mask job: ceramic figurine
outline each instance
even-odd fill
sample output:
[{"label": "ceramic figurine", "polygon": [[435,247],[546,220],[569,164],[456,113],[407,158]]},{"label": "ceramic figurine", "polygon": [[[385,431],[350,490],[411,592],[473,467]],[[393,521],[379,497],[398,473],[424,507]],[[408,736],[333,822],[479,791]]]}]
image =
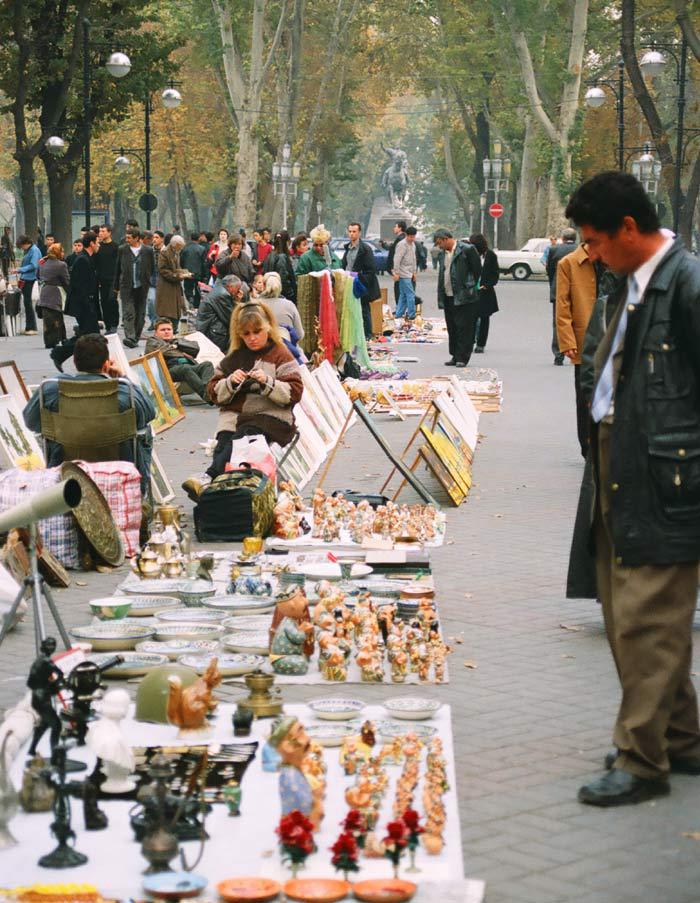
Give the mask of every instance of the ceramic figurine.
[{"label": "ceramic figurine", "polygon": [[23,773],[22,784],[20,792],[20,804],[25,812],[43,812],[48,811],[52,808],[56,794],[55,789],[50,781],[50,768],[46,760],[38,754],[28,762]]},{"label": "ceramic figurine", "polygon": [[239,594],[258,596],[270,596],[272,593],[272,584],[268,581],[259,576],[247,575],[242,575],[237,578],[230,588],[232,592]]},{"label": "ceramic figurine", "polygon": [[87,735],[87,745],[101,761],[101,767],[106,779],[102,784],[102,792],[110,794],[128,793],[136,787],[136,781],[134,775],[135,761],[130,747],[123,736],[120,723],[128,713],[131,698],[126,690],[115,688],[108,691],[99,705],[100,719],[90,725]]},{"label": "ceramic figurine", "polygon": [[392,682],[397,683],[404,683],[406,679],[408,667],[408,654],[402,649],[398,649],[390,659],[391,675]]},{"label": "ceramic figurine", "polygon": [[298,810],[308,817],[317,829],[323,816],[323,808],[319,799],[315,798],[308,780],[302,771],[302,764],[310,746],[310,741],[301,723],[294,717],[283,717],[274,726],[268,742],[276,749],[281,758],[279,785],[282,816],[286,815],[294,810]]},{"label": "ceramic figurine", "polygon": [[222,789],[222,795],[229,811],[229,816],[240,816],[240,806],[242,795],[241,787],[237,781],[233,780],[227,783]]},{"label": "ceramic figurine", "polygon": [[254,712],[248,707],[239,702],[232,717],[232,722],[234,730],[234,736],[248,736],[251,732],[251,727],[254,716]]},{"label": "ceramic figurine", "polygon": [[53,701],[60,691],[64,683],[62,671],[52,662],[51,658],[56,649],[56,640],[52,637],[47,637],[41,642],[39,655],[32,664],[27,681],[27,685],[31,691],[31,704],[39,719],[39,723],[35,728],[28,752],[29,756],[34,757],[40,740],[46,730],[50,730],[50,744],[52,752],[57,746],[61,732],[61,722],[55,710]]},{"label": "ceramic figurine", "polygon": [[202,731],[205,726],[207,716],[215,709],[218,702],[213,696],[212,690],[221,683],[221,676],[218,670],[218,658],[212,658],[204,674],[198,677],[192,685],[183,689],[181,677],[173,675],[168,678],[169,690],[169,695],[166,709],[168,721],[180,728],[181,734],[191,731]]},{"label": "ceramic figurine", "polygon": [[384,678],[384,672],[381,654],[373,643],[371,637],[363,638],[362,643],[355,657],[357,663],[361,670],[361,679],[365,682],[382,682]]},{"label": "ceramic figurine", "polygon": [[447,655],[451,653],[451,648],[443,641],[439,631],[439,627],[438,622],[433,622],[430,630],[428,643],[430,662],[432,663],[435,682],[440,684],[444,679],[444,674]]},{"label": "ceramic figurine", "polygon": [[346,775],[356,775],[358,768],[358,764],[367,760],[369,753],[366,746],[360,744],[358,737],[349,737],[343,741],[340,753],[340,763]]},{"label": "ceramic figurine", "polygon": [[293,585],[289,590],[278,595],[270,633],[270,661],[275,674],[302,675],[308,672],[309,658],[314,649],[314,631],[309,619],[308,602],[302,588]]}]

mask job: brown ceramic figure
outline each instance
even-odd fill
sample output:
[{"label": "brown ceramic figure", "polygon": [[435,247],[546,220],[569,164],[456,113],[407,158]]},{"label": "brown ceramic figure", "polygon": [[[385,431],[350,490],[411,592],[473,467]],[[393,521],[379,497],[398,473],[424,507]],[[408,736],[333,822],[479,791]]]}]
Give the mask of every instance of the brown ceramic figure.
[{"label": "brown ceramic figure", "polygon": [[180,727],[181,731],[200,730],[205,726],[207,715],[214,711],[218,702],[213,696],[213,689],[221,683],[221,676],[218,669],[218,658],[212,658],[205,672],[190,686],[183,689],[181,679],[175,675],[168,678],[170,690],[167,705],[167,716],[170,723]]}]

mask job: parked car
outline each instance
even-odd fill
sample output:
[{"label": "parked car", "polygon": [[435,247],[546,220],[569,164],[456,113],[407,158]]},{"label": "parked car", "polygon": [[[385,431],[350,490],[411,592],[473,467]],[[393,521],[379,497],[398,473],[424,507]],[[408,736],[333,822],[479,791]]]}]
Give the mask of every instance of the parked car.
[{"label": "parked car", "polygon": [[518,281],[525,280],[533,274],[546,274],[546,269],[541,260],[544,250],[550,243],[549,238],[532,238],[519,250],[503,250],[499,248],[496,252],[499,264],[499,270],[503,273],[509,273]]},{"label": "parked car", "polygon": [[[379,240],[370,238],[361,239],[371,245],[373,249],[376,268],[379,274],[383,274],[386,270],[388,258],[388,251],[384,249]],[[342,259],[345,248],[349,241],[347,237],[343,238],[332,238],[329,243],[330,248],[338,257]]]}]

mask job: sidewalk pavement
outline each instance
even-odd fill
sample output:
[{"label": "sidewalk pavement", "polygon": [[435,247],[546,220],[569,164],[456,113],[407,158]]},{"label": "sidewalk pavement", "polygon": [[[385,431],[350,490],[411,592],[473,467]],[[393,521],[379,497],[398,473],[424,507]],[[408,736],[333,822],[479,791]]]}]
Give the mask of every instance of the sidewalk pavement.
[{"label": "sidewalk pavement", "polygon": [[[463,851],[467,876],[486,879],[488,903],[662,903],[696,903],[700,898],[700,846],[682,834],[700,831],[700,778],[674,776],[669,798],[607,812],[580,805],[575,799],[578,786],[602,770],[620,694],[596,602],[564,600],[567,557],[582,467],[577,441],[572,368],[551,366],[551,314],[545,285],[531,281],[516,284],[507,279],[497,289],[501,311],[493,317],[486,354],[473,356],[472,366],[494,367],[504,382],[503,412],[482,415],[472,491],[461,509],[448,508],[447,542],[431,554],[445,634],[453,637],[449,685],[425,688],[425,693],[452,705]],[[207,462],[197,444],[215,433],[215,411],[188,406],[186,419],[156,439],[156,448],[176,487],[188,474],[203,470]],[[358,424],[354,426],[337,455],[325,484],[327,489],[378,489],[391,466]],[[34,642],[30,622],[9,636],[0,653],[0,706],[7,706],[22,693]],[[76,583],[56,595],[68,627],[89,621],[88,598],[108,594],[127,573],[124,567],[110,575],[75,574]],[[0,340],[3,359],[15,359],[29,382],[54,372],[38,337]],[[402,347],[421,361],[408,367],[412,377],[446,372],[447,345]],[[416,424],[376,419],[391,448],[399,452]],[[424,315],[436,316],[434,273],[420,274],[418,293],[425,301]],[[390,685],[352,687],[370,703],[393,694]],[[285,698],[291,703],[319,695],[317,687],[286,687]],[[190,513],[191,504],[179,494],[177,501]]]}]

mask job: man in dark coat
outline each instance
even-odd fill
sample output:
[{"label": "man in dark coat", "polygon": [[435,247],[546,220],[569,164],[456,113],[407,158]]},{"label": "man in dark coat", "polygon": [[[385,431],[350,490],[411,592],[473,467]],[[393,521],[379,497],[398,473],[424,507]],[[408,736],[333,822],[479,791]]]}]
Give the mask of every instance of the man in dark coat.
[{"label": "man in dark coat", "polygon": [[477,285],[482,269],[480,257],[475,247],[467,242],[457,241],[448,229],[438,229],[434,235],[433,241],[440,249],[438,260],[438,305],[444,312],[448,334],[450,359],[445,362],[445,366],[467,367],[474,347],[477,309]]},{"label": "man in dark coat", "polygon": [[115,289],[119,292],[122,308],[122,322],[125,334],[124,345],[130,348],[136,348],[144,327],[147,295],[155,265],[153,250],[142,243],[140,230],[132,227],[126,234],[126,243],[119,247],[115,277]]},{"label": "man in dark coat", "polygon": [[70,282],[65,305],[65,314],[74,317],[77,321],[77,334],[51,349],[50,356],[59,371],[62,371],[62,364],[73,356],[77,335],[99,334],[99,291],[98,280],[93,259],[97,249],[97,236],[91,232],[86,232],[83,237],[83,251],[78,254],[70,272]]},{"label": "man in dark coat", "polygon": [[192,278],[185,279],[183,283],[183,289],[189,305],[196,308],[200,306],[200,294],[198,286],[198,281],[205,281],[207,274],[205,248],[198,242],[199,232],[190,232],[190,240],[181,251],[180,258],[181,266],[192,274]]},{"label": "man in dark coat", "polygon": [[[392,274],[394,267],[394,257],[397,244],[406,237],[406,232],[407,224],[405,220],[400,220],[395,222],[393,229],[395,237],[389,248],[386,269],[386,273]],[[394,295],[395,305],[398,304],[399,292],[398,282],[394,282]]]},{"label": "man in dark coat", "polygon": [[700,729],[697,700],[691,677],[692,627],[696,607],[700,539],[700,262],[660,229],[655,208],[639,182],[629,174],[610,172],[598,175],[580,187],[571,198],[565,214],[578,225],[589,255],[625,278],[614,293],[615,312],[593,358],[596,376],[591,405],[590,442],[595,506],[578,526],[594,544],[597,591],[601,600],[607,635],[622,688],[622,699],[614,733],[615,750],[605,758],[610,772],[579,790],[579,801],[601,807],[634,803],[669,793],[668,772],[700,775]]},{"label": "man in dark coat", "polygon": [[99,239],[99,247],[93,259],[98,280],[100,305],[106,334],[116,333],[119,322],[119,306],[114,285],[114,279],[117,265],[118,247],[112,238],[112,228],[108,223],[99,227],[98,235]]},{"label": "man in dark coat", "polygon": [[553,326],[551,347],[554,358],[554,365],[563,367],[565,355],[559,347],[556,323],[556,295],[557,281],[556,277],[558,263],[566,256],[576,250],[576,229],[567,228],[562,231],[562,242],[550,247],[546,263],[546,270],[549,282],[549,299],[552,306],[552,322]]},{"label": "man in dark coat", "polygon": [[364,292],[360,297],[364,330],[366,338],[370,338],[372,334],[371,321],[371,302],[381,297],[379,285],[376,273],[376,267],[373,249],[368,243],[361,240],[361,227],[359,223],[354,222],[349,224],[347,231],[350,241],[345,247],[342,263],[343,269],[357,274],[364,288]]},{"label": "man in dark coat", "polygon": [[230,323],[233,310],[237,303],[244,303],[248,296],[248,286],[235,275],[229,275],[217,281],[211,291],[205,294],[197,312],[196,329],[217,345],[220,350],[226,354],[230,351]]}]

